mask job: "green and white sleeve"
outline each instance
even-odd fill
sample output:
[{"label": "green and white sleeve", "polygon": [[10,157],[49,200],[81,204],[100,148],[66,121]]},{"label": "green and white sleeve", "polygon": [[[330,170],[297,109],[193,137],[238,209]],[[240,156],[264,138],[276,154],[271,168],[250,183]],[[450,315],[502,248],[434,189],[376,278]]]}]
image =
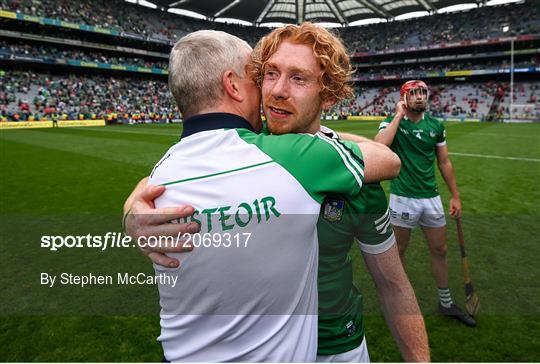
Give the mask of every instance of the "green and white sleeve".
[{"label": "green and white sleeve", "polygon": [[363,208],[357,219],[356,230],[356,237],[363,252],[370,254],[380,254],[390,249],[395,242],[395,239],[390,221],[387,198],[384,191],[379,183],[366,184],[362,190]]},{"label": "green and white sleeve", "polygon": [[380,132],[386,128],[390,123],[392,119],[388,118],[384,120],[380,123],[378,130],[378,132]]},{"label": "green and white sleeve", "polygon": [[439,132],[438,132],[436,144],[438,147],[446,145],[446,132],[445,128],[443,124],[439,122],[440,128]]},{"label": "green and white sleeve", "polygon": [[355,196],[359,194],[362,187],[364,175],[364,162],[359,148],[347,146],[338,140],[322,135],[296,134],[276,135],[259,135],[239,129],[238,133],[245,142],[256,145],[259,149],[284,168],[298,181],[314,200],[321,203],[326,195],[332,193],[342,194],[346,196]]}]

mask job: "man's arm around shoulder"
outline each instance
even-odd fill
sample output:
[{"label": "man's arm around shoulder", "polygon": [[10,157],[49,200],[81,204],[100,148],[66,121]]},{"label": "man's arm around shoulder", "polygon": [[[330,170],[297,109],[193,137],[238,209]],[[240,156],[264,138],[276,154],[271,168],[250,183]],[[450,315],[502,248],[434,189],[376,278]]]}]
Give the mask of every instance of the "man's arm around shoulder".
[{"label": "man's arm around shoulder", "polygon": [[339,138],[351,142],[356,143],[360,149],[364,163],[364,182],[367,183],[378,182],[384,180],[389,180],[395,178],[399,173],[401,165],[401,162],[398,156],[389,147],[365,137],[349,133],[338,132]]}]

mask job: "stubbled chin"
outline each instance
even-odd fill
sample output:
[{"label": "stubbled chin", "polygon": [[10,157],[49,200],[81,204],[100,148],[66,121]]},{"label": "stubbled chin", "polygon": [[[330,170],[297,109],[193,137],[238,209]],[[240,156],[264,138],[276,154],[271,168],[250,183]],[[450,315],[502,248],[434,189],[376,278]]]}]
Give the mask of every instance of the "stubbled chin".
[{"label": "stubbled chin", "polygon": [[275,134],[284,134],[290,132],[288,131],[289,129],[288,124],[284,121],[277,121],[267,120],[267,126],[270,133]]}]

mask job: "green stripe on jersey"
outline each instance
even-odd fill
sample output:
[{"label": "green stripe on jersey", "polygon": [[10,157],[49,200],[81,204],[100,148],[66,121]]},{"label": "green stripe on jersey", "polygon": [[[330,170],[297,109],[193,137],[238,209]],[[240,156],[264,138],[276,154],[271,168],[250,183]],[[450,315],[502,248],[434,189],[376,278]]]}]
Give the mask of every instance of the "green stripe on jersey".
[{"label": "green stripe on jersey", "polygon": [[161,184],[164,186],[172,185],[173,184],[177,184],[189,181],[208,178],[220,175],[231,173],[242,170],[253,168],[271,163],[275,163],[272,161],[266,161],[268,162],[264,162],[247,166],[230,170],[212,174],[194,177],[165,183]]}]

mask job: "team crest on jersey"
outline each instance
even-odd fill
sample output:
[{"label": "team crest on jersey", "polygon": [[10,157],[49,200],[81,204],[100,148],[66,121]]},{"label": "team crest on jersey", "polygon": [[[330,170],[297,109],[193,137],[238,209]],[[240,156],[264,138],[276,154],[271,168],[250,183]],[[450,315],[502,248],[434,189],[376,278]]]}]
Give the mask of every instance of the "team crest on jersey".
[{"label": "team crest on jersey", "polygon": [[346,328],[347,330],[348,336],[351,336],[355,334],[357,329],[356,326],[352,320],[346,324]]},{"label": "team crest on jersey", "polygon": [[323,218],[328,221],[333,222],[340,221],[342,218],[344,207],[345,204],[343,200],[333,199],[327,199],[324,206],[323,213]]},{"label": "team crest on jersey", "polygon": [[407,212],[402,212],[402,219],[405,220],[409,220],[409,213]]},{"label": "team crest on jersey", "polygon": [[435,131],[431,130],[430,130],[429,134],[431,138],[434,138],[436,135]]}]

